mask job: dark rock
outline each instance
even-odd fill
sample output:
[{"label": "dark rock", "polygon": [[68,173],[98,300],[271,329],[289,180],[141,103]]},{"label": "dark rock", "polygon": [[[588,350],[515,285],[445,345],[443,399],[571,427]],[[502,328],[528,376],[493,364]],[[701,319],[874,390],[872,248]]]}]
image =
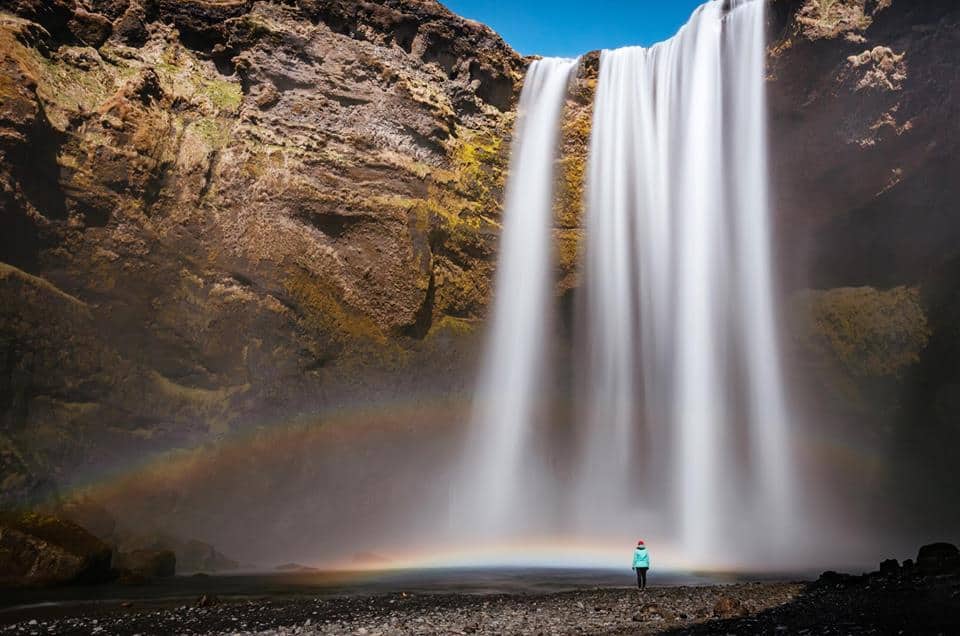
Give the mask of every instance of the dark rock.
[{"label": "dark rock", "polygon": [[111,548],[75,523],[49,515],[34,513],[0,513],[0,586],[51,585],[68,583],[85,584],[105,582],[111,578]]},{"label": "dark rock", "polygon": [[154,578],[170,577],[175,575],[176,567],[176,556],[172,550],[135,550],[128,553],[118,553],[114,556],[113,567],[130,571],[134,574]]},{"label": "dark rock", "polygon": [[144,8],[137,2],[133,2],[121,16],[117,18],[113,26],[114,35],[122,42],[130,46],[137,47],[141,46],[149,39],[149,35],[146,25],[146,14]]},{"label": "dark rock", "polygon": [[99,14],[88,12],[78,8],[68,24],[71,31],[80,42],[88,46],[98,48],[111,36],[113,27],[109,19]]},{"label": "dark rock", "polygon": [[722,595],[717,600],[713,608],[713,615],[718,618],[731,618],[742,615],[746,613],[741,601],[730,596]]},{"label": "dark rock", "polygon": [[127,10],[131,3],[131,0],[87,0],[87,5],[92,11],[103,15],[111,19],[115,19],[121,16]]},{"label": "dark rock", "polygon": [[832,571],[825,571],[818,577],[817,586],[840,588],[849,586],[855,584],[859,578],[849,574]]},{"label": "dark rock", "polygon": [[901,568],[899,562],[895,559],[888,559],[881,562],[879,571],[882,576],[895,576],[899,574]]},{"label": "dark rock", "polygon": [[938,575],[960,573],[960,550],[953,544],[942,542],[921,546],[917,559],[917,567],[922,575]]},{"label": "dark rock", "polygon": [[196,600],[195,606],[203,608],[212,607],[218,605],[220,602],[219,598],[215,595],[211,594],[203,594]]}]

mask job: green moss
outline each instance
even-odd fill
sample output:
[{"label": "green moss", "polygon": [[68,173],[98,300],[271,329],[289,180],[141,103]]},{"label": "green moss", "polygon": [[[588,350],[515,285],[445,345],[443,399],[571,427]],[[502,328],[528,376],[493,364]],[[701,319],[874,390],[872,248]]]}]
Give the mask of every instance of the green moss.
[{"label": "green moss", "polygon": [[810,319],[807,329],[800,336],[807,346],[829,352],[850,375],[857,377],[872,377],[895,376],[918,361],[931,336],[931,331],[916,288],[900,287],[884,291],[866,287],[862,288],[843,288],[820,292],[807,292],[799,298],[800,308]]},{"label": "green moss", "polygon": [[230,138],[230,124],[225,121],[213,118],[201,118],[190,125],[189,130],[197,135],[213,148],[220,148],[226,145]]},{"label": "green moss", "polygon": [[243,96],[240,84],[225,80],[215,79],[205,81],[202,86],[202,90],[209,98],[214,106],[219,109],[230,112],[236,112],[239,108],[242,102]]},{"label": "green moss", "polygon": [[498,209],[500,204],[499,198],[503,189],[507,168],[502,138],[492,131],[485,131],[467,135],[454,150],[452,157],[456,182],[461,193],[468,199],[488,212]]},{"label": "green moss", "polygon": [[477,330],[476,322],[471,320],[450,316],[441,316],[432,326],[428,335],[428,340],[441,336],[465,337],[474,334]]},{"label": "green moss", "polygon": [[[398,78],[396,84],[397,88],[406,93],[414,102],[428,107],[437,116],[442,119],[455,119],[457,115],[450,102],[449,98],[443,90],[438,89],[437,85],[426,82],[414,77]],[[383,69],[379,69],[381,76],[383,76]],[[396,76],[391,73],[391,80]]]},{"label": "green moss", "polygon": [[592,114],[588,108],[579,108],[565,119],[562,131],[562,150],[558,165],[559,182],[557,189],[555,212],[558,226],[565,228],[581,227],[584,209],[584,197],[585,179],[592,119]]}]

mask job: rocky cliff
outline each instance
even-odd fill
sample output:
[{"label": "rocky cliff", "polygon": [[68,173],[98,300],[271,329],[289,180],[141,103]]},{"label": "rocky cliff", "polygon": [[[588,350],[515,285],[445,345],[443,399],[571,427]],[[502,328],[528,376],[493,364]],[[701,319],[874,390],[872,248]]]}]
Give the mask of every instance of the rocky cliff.
[{"label": "rocky cliff", "polygon": [[[777,0],[771,4],[773,37],[769,66],[775,206],[779,228],[778,255],[790,299],[786,310],[795,392],[803,407],[807,433],[820,439],[809,444],[808,453],[834,453],[835,484],[855,484],[847,494],[879,489],[885,493],[879,508],[882,523],[894,522],[891,511],[904,505],[912,511],[907,522],[934,534],[960,526],[951,485],[960,476],[948,450],[960,442],[960,370],[954,357],[960,346],[956,327],[960,305],[960,220],[956,213],[960,184],[953,176],[960,168],[960,5],[950,0]],[[865,500],[846,498],[854,509]]]},{"label": "rocky cliff", "polygon": [[[387,390],[402,395],[424,386],[458,389],[476,357],[473,332],[489,300],[510,131],[525,63],[487,27],[458,18],[431,0],[0,0],[0,481],[4,503],[29,501],[153,451],[197,446]],[[960,438],[958,299],[960,224],[954,215],[960,152],[960,8],[951,0],[771,0],[769,82],[778,260],[789,301],[784,307],[796,392],[825,438],[864,444],[872,457],[923,456],[911,479],[940,491],[957,472],[941,441]],[[586,56],[565,116],[556,230],[560,261],[558,288],[568,310],[577,279],[583,175],[598,57]],[[864,477],[860,465],[838,467]]]},{"label": "rocky cliff", "polygon": [[0,5],[0,364],[0,479],[4,501],[29,499],[81,471],[154,449],[193,445],[242,428],[244,423],[314,408],[339,386],[357,384],[355,368],[400,370],[439,337],[468,333],[487,303],[506,152],[523,61],[489,28],[457,18],[434,0],[343,1],[157,0],[4,0]]}]

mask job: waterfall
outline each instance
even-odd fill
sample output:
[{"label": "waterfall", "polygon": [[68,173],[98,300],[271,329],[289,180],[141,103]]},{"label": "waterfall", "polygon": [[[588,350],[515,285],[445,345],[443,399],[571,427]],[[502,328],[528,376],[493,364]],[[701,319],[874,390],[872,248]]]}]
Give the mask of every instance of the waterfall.
[{"label": "waterfall", "polygon": [[703,563],[722,540],[729,555],[739,539],[755,551],[784,534],[791,489],[788,425],[777,341],[771,269],[764,84],[765,22],[763,0],[724,3],[719,0],[703,5],[673,39],[648,49],[634,47],[602,52],[589,158],[585,271],[587,375],[584,448],[579,489],[578,517],[631,523],[624,511],[651,511],[665,533],[680,537],[684,554]]},{"label": "waterfall", "polygon": [[469,497],[458,522],[468,524],[471,533],[494,539],[530,518],[528,506],[534,503],[524,496],[534,491],[539,472],[528,469],[531,463],[530,436],[541,393],[545,344],[550,321],[552,274],[552,218],[555,183],[554,165],[558,149],[560,122],[571,73],[577,67],[577,60],[543,59],[531,63],[520,99],[506,191],[500,254],[495,283],[495,300],[486,355],[477,389],[467,452],[466,486],[460,490]]},{"label": "waterfall", "polygon": [[583,383],[574,412],[579,431],[559,471],[546,468],[551,448],[531,442],[540,423],[546,378],[545,339],[550,330],[552,268],[550,240],[558,133],[568,81],[577,62],[543,59],[531,65],[522,94],[509,177],[489,343],[478,386],[465,463],[466,486],[460,489],[459,524],[485,539],[519,538],[532,531],[623,537],[639,533],[673,543],[689,562],[705,565],[742,565],[745,554],[769,563],[788,533],[793,491],[788,415],[780,366],[770,245],[765,79],[765,2],[761,0],[714,0],[701,7],[673,39],[649,48],[632,47],[602,51],[589,150],[579,336]]}]

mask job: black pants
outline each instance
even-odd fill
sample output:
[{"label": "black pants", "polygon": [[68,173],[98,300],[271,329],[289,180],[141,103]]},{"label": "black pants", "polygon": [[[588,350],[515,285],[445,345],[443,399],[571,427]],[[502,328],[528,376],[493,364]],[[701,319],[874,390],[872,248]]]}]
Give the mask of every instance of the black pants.
[{"label": "black pants", "polygon": [[636,567],[638,589],[646,589],[646,580],[648,568],[644,567]]}]

